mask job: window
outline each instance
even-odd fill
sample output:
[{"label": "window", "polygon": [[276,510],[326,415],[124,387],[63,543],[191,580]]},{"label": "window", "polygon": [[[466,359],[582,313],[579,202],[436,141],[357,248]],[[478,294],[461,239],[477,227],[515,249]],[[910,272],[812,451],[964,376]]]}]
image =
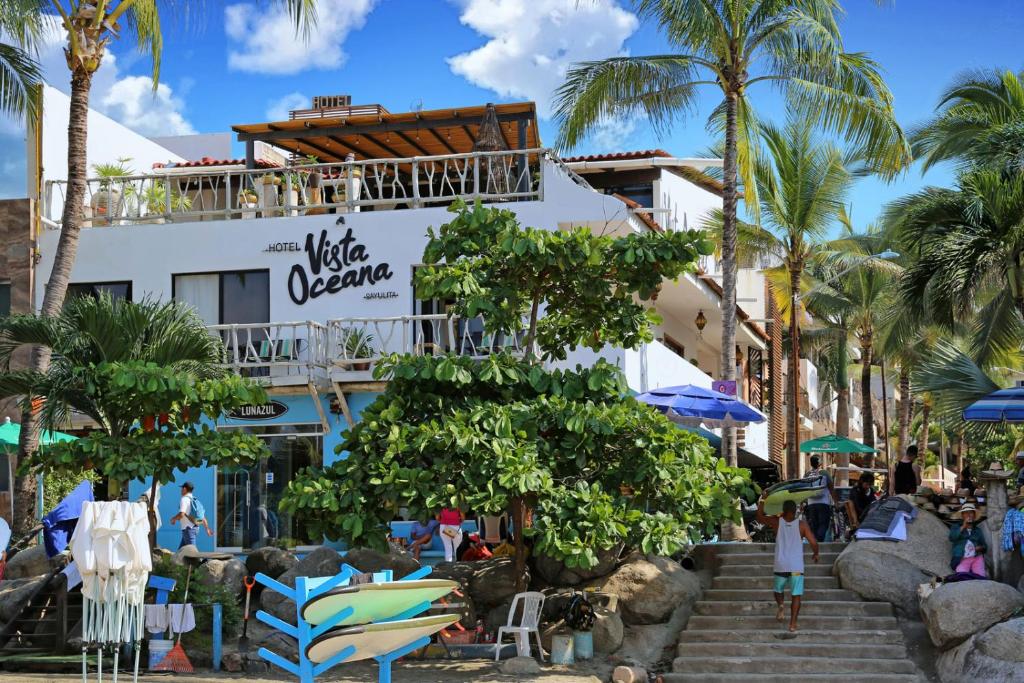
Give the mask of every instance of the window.
[{"label": "window", "polygon": [[269,270],[179,275],[173,276],[173,296],[175,300],[191,305],[207,325],[222,324],[265,323],[270,321]]},{"label": "window", "polygon": [[11,303],[11,286],[10,282],[0,282],[0,317],[5,317],[10,315]]},{"label": "window", "polygon": [[117,281],[113,282],[83,283],[73,283],[69,284],[66,298],[66,302],[76,297],[86,296],[94,298],[98,298],[101,293],[109,293],[114,300],[132,300],[132,285],[131,281]]},{"label": "window", "polygon": [[680,343],[665,333],[663,340],[663,344],[674,353],[682,358],[686,359],[685,351],[685,347]]}]

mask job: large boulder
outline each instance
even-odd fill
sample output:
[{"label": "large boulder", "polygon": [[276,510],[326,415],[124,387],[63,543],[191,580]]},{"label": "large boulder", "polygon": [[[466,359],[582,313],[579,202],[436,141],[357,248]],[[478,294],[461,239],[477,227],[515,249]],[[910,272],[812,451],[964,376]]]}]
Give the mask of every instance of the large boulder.
[{"label": "large boulder", "polygon": [[594,567],[588,568],[575,567],[571,568],[567,567],[564,562],[544,555],[539,555],[533,558],[533,565],[538,575],[551,586],[573,586],[605,576],[615,568],[622,548],[618,546],[612,549],[597,551],[598,562]]},{"label": "large boulder", "polygon": [[621,647],[624,636],[624,624],[619,614],[604,607],[595,607],[595,623],[593,629],[593,647],[596,652],[608,654],[614,653]]},{"label": "large boulder", "polygon": [[[336,550],[325,546],[321,546],[311,552],[299,561],[294,567],[277,577],[278,581],[290,587],[295,587],[297,577],[329,577],[339,573],[343,560]],[[261,593],[260,602],[262,609],[275,616],[290,623],[294,623],[296,615],[294,602],[274,590],[266,589]]]},{"label": "large boulder", "polygon": [[591,584],[602,592],[617,595],[619,599],[618,607],[625,624],[653,624],[665,622],[678,606],[695,602],[701,594],[701,584],[695,573],[687,570],[671,559],[652,555],[633,554],[615,571]]},{"label": "large boulder", "polygon": [[52,570],[52,566],[43,545],[37,545],[17,553],[11,557],[4,572],[4,579],[21,579],[49,574]]},{"label": "large boulder", "polygon": [[[849,548],[836,559],[833,571],[838,575],[842,587],[857,593],[864,599],[891,603],[905,614],[915,617],[919,611],[919,599],[916,591],[920,584],[929,581],[931,577],[916,566],[901,558],[872,551],[851,552]],[[856,542],[851,547],[859,546],[862,542]]]},{"label": "large boulder", "polygon": [[867,599],[892,602],[909,615],[916,615],[918,602],[916,591],[919,584],[936,576],[944,576],[950,573],[951,544],[948,539],[948,528],[936,515],[919,508],[916,518],[907,525],[907,540],[901,542],[862,540],[849,544],[836,561],[833,572],[839,577],[844,588],[852,590]]},{"label": "large boulder", "polygon": [[974,580],[940,585],[925,598],[921,600],[920,611],[932,642],[939,648],[944,650],[962,642],[974,634],[996,624],[1024,606],[1024,596],[1013,587],[993,581]]},{"label": "large boulder", "polygon": [[[473,563],[474,571],[469,583],[470,596],[478,609],[483,610],[506,602],[516,594],[516,574],[514,570],[514,557],[495,557]],[[525,577],[524,583],[529,584],[529,574],[528,569],[524,567]]]},{"label": "large boulder", "polygon": [[936,661],[936,668],[943,683],[962,683],[977,681],[1024,681],[1024,618],[1016,618],[993,626],[986,631],[974,635],[959,645],[939,654]]},{"label": "large boulder", "polygon": [[243,580],[247,574],[247,564],[236,558],[228,560],[210,560],[203,564],[196,573],[196,579],[200,584],[208,586],[223,585],[234,595],[241,594],[244,586]]},{"label": "large boulder", "polygon": [[5,624],[16,616],[31,596],[46,580],[46,576],[37,576],[28,578],[12,579],[6,578],[0,582],[0,624]]},{"label": "large boulder", "polygon": [[286,572],[294,568],[298,562],[297,558],[287,551],[276,547],[266,546],[253,551],[246,557],[246,566],[250,575],[254,576],[258,573],[262,573],[271,578],[276,579]]},{"label": "large boulder", "polygon": [[[460,562],[447,562],[436,565],[428,578],[452,580],[458,583],[458,590],[462,595],[451,594],[446,598],[449,603],[463,605],[458,610],[461,625],[468,629],[476,628],[476,620],[480,617],[469,591],[469,582],[473,575],[476,563]],[[450,614],[455,610],[444,610]]]},{"label": "large boulder", "polygon": [[419,569],[421,565],[408,552],[394,546],[389,546],[389,552],[383,552],[367,548],[355,548],[347,552],[343,561],[364,573],[372,573],[390,569],[394,574],[394,579],[399,579]]}]

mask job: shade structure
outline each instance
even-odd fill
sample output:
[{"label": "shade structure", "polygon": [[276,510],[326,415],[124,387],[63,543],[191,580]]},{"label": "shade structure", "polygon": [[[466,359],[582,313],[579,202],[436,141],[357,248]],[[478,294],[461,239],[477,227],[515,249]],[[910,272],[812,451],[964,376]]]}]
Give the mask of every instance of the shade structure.
[{"label": "shade structure", "polygon": [[692,385],[682,385],[657,389],[637,395],[636,399],[659,409],[671,420],[680,424],[691,426],[702,424],[712,427],[739,427],[754,423],[760,423],[766,421],[766,416],[756,409],[732,396],[709,389]]},{"label": "shade structure", "polygon": [[807,453],[877,453],[876,449],[848,438],[835,435],[828,435],[823,437],[806,441],[800,444],[800,451]]},{"label": "shade structure", "polygon": [[[9,416],[0,427],[0,450],[7,450],[18,447],[21,429],[19,424],[11,422]],[[60,442],[73,441],[77,439],[75,436],[56,431],[52,431],[43,430],[40,435],[40,445],[45,446]]]},{"label": "shade structure", "polygon": [[973,422],[995,422],[1024,423],[1024,385],[1011,388],[998,390],[973,403],[963,411],[963,420]]}]

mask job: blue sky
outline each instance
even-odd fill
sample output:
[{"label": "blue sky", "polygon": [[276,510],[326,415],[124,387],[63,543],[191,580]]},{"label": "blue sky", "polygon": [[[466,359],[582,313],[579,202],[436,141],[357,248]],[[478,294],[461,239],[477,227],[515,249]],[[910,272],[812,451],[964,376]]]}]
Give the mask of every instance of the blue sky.
[{"label": "blue sky", "polygon": [[[654,27],[642,25],[631,15],[624,0],[321,0],[321,25],[308,46],[294,40],[283,17],[251,2],[207,3],[208,16],[200,30],[169,26],[160,91],[153,97],[147,79],[149,63],[120,44],[96,78],[93,106],[147,135],[225,131],[232,124],[265,120],[318,94],[350,93],[356,103],[379,102],[393,111],[529,99],[537,100],[542,114],[547,114],[550,94],[569,63],[624,53],[657,53],[667,48]],[[848,50],[867,52],[881,63],[895,96],[898,119],[907,127],[928,118],[941,91],[958,72],[974,68],[1023,68],[1018,39],[1024,31],[1024,3],[1020,0],[899,0],[880,7],[872,0],[847,0],[843,31]],[[678,122],[666,136],[657,139],[643,120],[618,121],[596,133],[579,151],[596,152],[660,147],[682,156],[697,154],[711,142],[703,120],[718,100],[715,89],[707,89],[696,112]],[[936,169],[923,179],[917,169],[889,184],[869,179],[860,182],[851,195],[855,220],[861,224],[873,219],[885,202],[925,185],[951,182],[949,169]],[[24,152],[14,125],[0,121],[0,196],[21,196]],[[779,98],[764,86],[749,93],[764,117],[780,120],[786,116]],[[57,39],[42,57],[51,83],[65,90],[66,72]],[[556,136],[553,121],[541,119],[542,140],[550,144]]]}]

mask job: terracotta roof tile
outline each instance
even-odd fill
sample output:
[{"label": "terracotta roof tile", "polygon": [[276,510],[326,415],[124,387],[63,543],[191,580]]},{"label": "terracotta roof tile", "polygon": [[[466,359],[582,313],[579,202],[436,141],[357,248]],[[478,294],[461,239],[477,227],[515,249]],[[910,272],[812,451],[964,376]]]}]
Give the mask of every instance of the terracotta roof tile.
[{"label": "terracotta roof tile", "polygon": [[[158,163],[153,163],[153,168],[191,168],[208,167],[231,166],[244,166],[246,162],[245,159],[215,159],[211,157],[203,157],[203,159],[180,162]],[[256,159],[256,168],[276,168],[280,166],[273,162],[262,159]]]},{"label": "terracotta roof tile", "polygon": [[672,155],[661,149],[653,149],[649,150],[644,150],[610,153],[568,157],[562,160],[567,163],[589,161],[617,161],[639,159],[655,157],[671,158]]}]

